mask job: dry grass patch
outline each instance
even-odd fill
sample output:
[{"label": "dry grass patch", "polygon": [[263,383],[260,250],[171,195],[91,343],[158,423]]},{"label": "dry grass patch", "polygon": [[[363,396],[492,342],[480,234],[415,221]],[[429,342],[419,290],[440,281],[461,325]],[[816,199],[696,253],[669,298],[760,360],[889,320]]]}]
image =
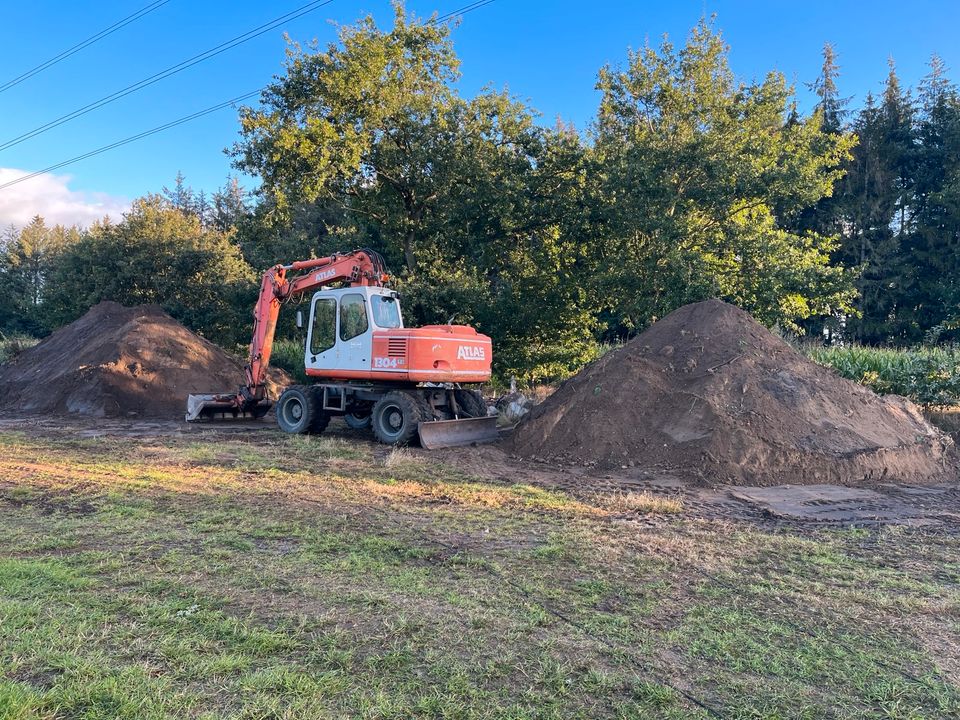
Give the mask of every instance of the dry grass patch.
[{"label": "dry grass patch", "polygon": [[683,512],[683,503],[681,498],[660,496],[647,492],[623,492],[598,496],[597,504],[607,510],[617,513],[663,514],[677,514]]},{"label": "dry grass patch", "polygon": [[580,502],[562,493],[543,490],[526,486],[517,486],[506,488],[476,483],[445,481],[391,479],[385,482],[371,481],[361,481],[359,486],[365,496],[389,500],[410,501],[431,504],[447,504],[490,509],[524,509],[593,516],[605,514],[600,509]]},{"label": "dry grass patch", "polygon": [[426,463],[424,459],[413,454],[408,448],[394,447],[390,451],[384,458],[382,463],[385,468],[396,471],[399,470],[404,471],[425,469]]}]

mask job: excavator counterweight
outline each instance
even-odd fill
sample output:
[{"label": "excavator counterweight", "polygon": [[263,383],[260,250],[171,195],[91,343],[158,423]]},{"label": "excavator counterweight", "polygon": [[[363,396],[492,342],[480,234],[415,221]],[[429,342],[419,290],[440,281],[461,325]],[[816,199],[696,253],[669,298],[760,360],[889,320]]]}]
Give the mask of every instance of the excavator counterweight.
[{"label": "excavator counterweight", "polygon": [[304,352],[305,373],[316,384],[287,387],[276,403],[277,422],[282,430],[293,433],[322,432],[332,417],[344,416],[352,428],[370,428],[379,441],[399,446],[420,438],[423,447],[433,448],[493,441],[497,438],[496,417],[488,417],[487,407],[479,393],[467,387],[490,379],[492,352],[490,338],[464,325],[434,325],[411,329],[403,326],[398,293],[386,287],[389,279],[381,255],[367,249],[271,267],[264,275],[254,313],[253,333],[245,368],[246,382],[236,391],[188,396],[186,421],[264,416],[271,408],[266,381],[278,315],[282,304],[301,300],[312,291]]}]

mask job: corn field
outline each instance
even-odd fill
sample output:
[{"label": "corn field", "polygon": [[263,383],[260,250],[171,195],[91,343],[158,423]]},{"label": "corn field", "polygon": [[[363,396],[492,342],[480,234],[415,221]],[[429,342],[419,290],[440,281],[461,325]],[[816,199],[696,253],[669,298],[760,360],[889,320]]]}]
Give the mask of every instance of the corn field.
[{"label": "corn field", "polygon": [[865,385],[879,394],[896,394],[905,396],[924,406],[954,405],[960,403],[960,347],[928,347],[913,349],[891,349],[852,345],[839,347],[805,347],[804,352],[815,362],[831,368],[844,377]]}]

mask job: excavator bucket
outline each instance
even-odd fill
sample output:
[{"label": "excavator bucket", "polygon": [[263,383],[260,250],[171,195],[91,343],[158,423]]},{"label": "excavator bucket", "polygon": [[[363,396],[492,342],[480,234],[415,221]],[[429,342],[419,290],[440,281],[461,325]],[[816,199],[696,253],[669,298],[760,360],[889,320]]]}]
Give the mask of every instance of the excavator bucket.
[{"label": "excavator bucket", "polygon": [[489,443],[498,440],[497,416],[474,417],[454,420],[442,420],[419,423],[418,428],[421,446],[429,450],[451,447]]},{"label": "excavator bucket", "polygon": [[271,409],[272,403],[266,399],[251,406],[244,407],[238,404],[236,393],[223,393],[221,394],[194,394],[188,395],[185,419],[188,423],[208,419],[230,419],[261,418]]}]

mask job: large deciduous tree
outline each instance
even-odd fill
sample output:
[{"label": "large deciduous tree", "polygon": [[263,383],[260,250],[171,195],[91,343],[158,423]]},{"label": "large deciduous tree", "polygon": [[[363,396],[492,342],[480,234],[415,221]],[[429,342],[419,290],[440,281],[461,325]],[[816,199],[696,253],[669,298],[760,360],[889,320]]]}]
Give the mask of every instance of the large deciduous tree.
[{"label": "large deciduous tree", "polygon": [[[449,115],[456,101],[450,83],[457,78],[457,62],[446,25],[408,20],[402,7],[397,4],[394,24],[390,32],[381,32],[369,16],[356,25],[340,28],[339,43],[330,44],[325,51],[290,44],[285,76],[264,90],[259,109],[245,108],[241,114],[242,141],[234,148],[238,166],[263,178],[263,191],[281,215],[296,203],[309,203],[324,198],[338,202],[368,219],[401,250],[406,269],[415,271],[423,221],[436,202],[437,178],[433,168],[439,143],[447,141]],[[380,200],[373,205],[368,199],[373,195]]]},{"label": "large deciduous tree", "polygon": [[702,21],[679,50],[668,41],[630,53],[626,68],[604,67],[597,85],[603,96],[595,128],[595,172],[603,202],[604,269],[599,287],[619,322],[627,329],[641,327],[681,304],[715,295],[745,307],[765,322],[791,325],[813,314],[828,314],[847,309],[852,296],[849,274],[829,262],[835,239],[792,229],[797,214],[830,193],[853,141],[849,137],[823,128],[823,112],[800,118],[792,103],[792,91],[780,73],[770,73],[762,82],[739,83],[728,66],[726,45],[707,21]]},{"label": "large deciduous tree", "polygon": [[[454,91],[458,65],[445,25],[409,17],[398,3],[392,29],[382,32],[370,18],[340,30],[339,42],[324,49],[291,46],[286,73],[263,93],[261,108],[241,111],[242,140],[235,148],[237,167],[261,176],[265,213],[315,231],[314,239],[301,236],[302,249],[317,252],[364,244],[382,251],[398,272],[397,285],[405,292],[407,317],[414,322],[469,322],[495,338],[497,371],[538,379],[567,373],[593,354],[594,301],[586,290],[588,256],[583,228],[586,151],[576,134],[564,127],[542,128],[531,110],[507,94],[488,89],[467,101]],[[275,248],[293,251],[289,233],[262,232]]]}]

